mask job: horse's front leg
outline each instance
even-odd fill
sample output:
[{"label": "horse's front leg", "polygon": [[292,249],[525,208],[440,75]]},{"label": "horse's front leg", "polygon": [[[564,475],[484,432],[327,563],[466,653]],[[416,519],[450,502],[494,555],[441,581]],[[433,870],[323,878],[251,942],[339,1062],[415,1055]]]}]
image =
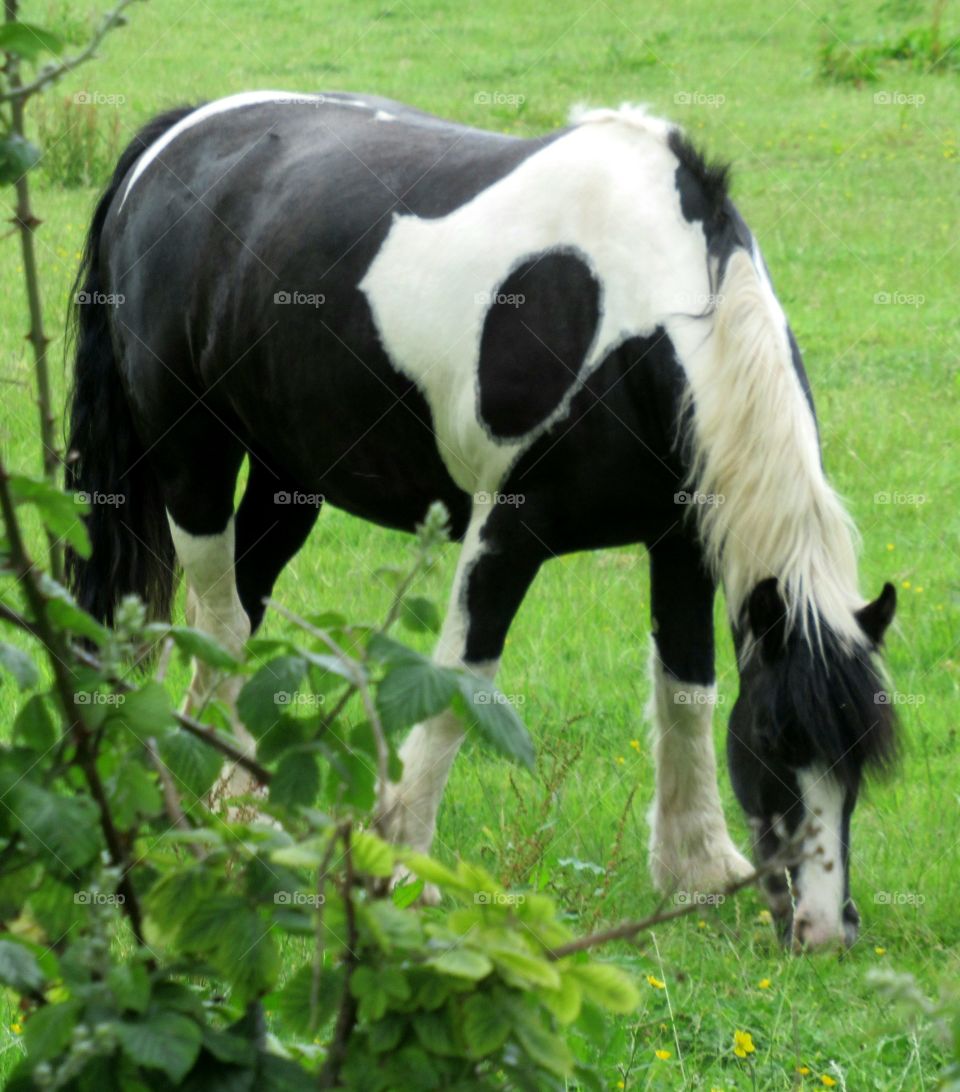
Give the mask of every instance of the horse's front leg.
[{"label": "horse's front leg", "polygon": [[[492,510],[488,504],[476,507],[460,553],[449,604],[433,659],[443,666],[464,667],[491,680],[496,673],[509,626],[539,566],[540,558],[521,548],[510,519],[502,508]],[[451,768],[464,736],[464,726],[450,709],[414,727],[398,751],[404,767],[400,782],[381,787],[382,827],[392,842],[427,853],[434,839],[438,809]],[[424,892],[425,901],[433,901],[437,894],[431,890]]]},{"label": "horse's front leg", "polygon": [[713,604],[715,586],[704,566],[698,546],[684,537],[665,539],[651,550],[651,598],[654,638],[652,659],[653,692],[651,705],[652,739],[656,770],[655,798],[650,813],[650,870],[659,890],[691,893],[716,891],[752,872],[752,866],[734,845],[728,833],[718,792],[712,716],[717,697],[714,669]]}]

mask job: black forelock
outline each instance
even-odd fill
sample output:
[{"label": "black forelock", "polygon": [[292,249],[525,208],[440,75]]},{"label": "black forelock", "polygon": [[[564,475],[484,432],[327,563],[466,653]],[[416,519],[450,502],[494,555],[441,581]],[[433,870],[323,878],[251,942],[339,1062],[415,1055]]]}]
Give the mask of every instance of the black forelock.
[{"label": "black forelock", "polygon": [[744,679],[749,681],[749,700],[756,730],[763,731],[764,739],[756,741],[765,751],[796,769],[814,765],[823,767],[847,787],[856,790],[864,773],[889,770],[897,755],[897,719],[892,700],[869,647],[852,648],[823,624],[819,641],[796,633],[790,636],[776,661],[763,663],[759,648],[753,654],[754,663],[746,666]]}]

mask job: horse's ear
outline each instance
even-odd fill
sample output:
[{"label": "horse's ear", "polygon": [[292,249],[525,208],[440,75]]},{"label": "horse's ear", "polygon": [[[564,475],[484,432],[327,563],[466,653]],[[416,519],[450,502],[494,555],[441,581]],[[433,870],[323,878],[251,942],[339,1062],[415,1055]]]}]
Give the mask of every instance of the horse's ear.
[{"label": "horse's ear", "polygon": [[749,624],[755,638],[760,644],[764,658],[768,661],[773,661],[781,654],[785,646],[787,608],[779,592],[778,581],[774,576],[760,582],[753,590],[749,598],[747,608]]},{"label": "horse's ear", "polygon": [[868,604],[856,612],[856,618],[864,633],[874,645],[881,645],[885,632],[893,619],[896,607],[896,592],[894,587],[891,583],[887,582],[876,600]]}]

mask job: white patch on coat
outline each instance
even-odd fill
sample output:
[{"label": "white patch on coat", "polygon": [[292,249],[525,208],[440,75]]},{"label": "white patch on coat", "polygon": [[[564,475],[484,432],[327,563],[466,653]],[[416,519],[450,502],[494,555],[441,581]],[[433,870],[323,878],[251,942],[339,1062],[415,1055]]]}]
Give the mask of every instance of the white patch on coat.
[{"label": "white patch on coat", "polygon": [[[385,825],[387,834],[394,843],[411,847],[422,852],[428,852],[433,840],[439,806],[450,771],[464,737],[464,726],[452,710],[448,709],[413,728],[400,748],[399,755],[404,765],[400,783],[381,786],[381,809],[387,816]],[[463,666],[469,620],[465,604],[466,583],[470,572],[483,552],[480,531],[489,512],[490,504],[476,504],[460,553],[449,602],[433,659],[438,664],[457,667]],[[492,680],[496,673],[498,661],[469,664],[473,672]]]},{"label": "white patch on coat", "polygon": [[794,938],[797,943],[812,948],[844,939],[842,914],[845,888],[845,871],[842,852],[842,826],[845,791],[835,778],[821,769],[809,768],[796,772],[805,812],[804,825],[813,829],[803,838],[802,851],[805,859],[800,864],[795,882],[796,904],[794,915]]},{"label": "white patch on coat", "polygon": [[712,716],[717,694],[716,688],[677,681],[665,671],[655,650],[650,662],[653,682],[651,739],[656,767],[655,798],[648,817],[651,829],[649,866],[655,884],[660,891],[703,892],[717,891],[751,873],[754,868],[733,844],[727,829],[718,792],[716,759],[712,729]]},{"label": "white patch on coat", "polygon": [[[361,282],[385,347],[395,367],[417,384],[430,405],[440,452],[454,480],[467,492],[495,490],[516,458],[548,426],[567,412],[570,400],[611,350],[633,335],[648,333],[677,313],[691,311],[691,297],[705,298],[709,290],[705,241],[701,226],[684,220],[674,179],[677,162],[662,136],[668,126],[648,127],[625,121],[621,124],[583,124],[535,153],[501,179],[446,216],[434,218],[395,214],[388,236]],[[478,418],[478,363],[483,322],[495,292],[524,259],[557,249],[569,249],[586,261],[602,286],[600,325],[584,368],[562,404],[547,421],[517,441],[498,442],[489,435]]]},{"label": "white patch on coat", "polygon": [[[118,208],[122,208],[133,186],[152,162],[156,160],[169,145],[185,132],[210,119],[226,112],[247,106],[271,102],[310,103],[321,104],[330,96],[303,94],[281,91],[266,90],[240,93],[210,102],[186,115],[149,146],[137,161],[124,189]],[[342,102],[338,100],[337,105],[364,105],[351,102]]]}]

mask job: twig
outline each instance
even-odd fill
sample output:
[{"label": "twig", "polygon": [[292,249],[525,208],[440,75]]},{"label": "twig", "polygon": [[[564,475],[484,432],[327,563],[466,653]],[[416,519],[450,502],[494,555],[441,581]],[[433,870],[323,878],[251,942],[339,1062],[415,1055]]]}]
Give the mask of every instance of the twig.
[{"label": "twig", "polygon": [[340,832],[344,844],[345,872],[342,885],[347,932],[344,982],[339,1011],[324,1065],[318,1076],[318,1087],[322,1089],[337,1087],[350,1036],[356,1023],[357,1002],[351,991],[351,978],[360,961],[358,949],[359,945],[353,894],[354,874],[350,842],[351,836],[350,824],[345,824]]},{"label": "twig", "polygon": [[324,882],[338,839],[335,832],[321,862],[318,867],[316,889],[317,897],[315,935],[315,948],[313,957],[309,1003],[309,1030],[312,1036],[316,1031],[319,1002],[319,987],[322,974],[323,952],[324,899],[323,894]]},{"label": "twig", "polygon": [[118,891],[124,895],[123,910],[129,919],[138,945],[145,946],[142,914],[137,893],[130,876],[130,866],[119,832],[116,828],[96,762],[96,752],[91,731],[85,722],[83,709],[74,702],[74,681],[67,665],[69,650],[63,636],[50,625],[46,616],[47,599],[37,579],[37,571],[25,548],[5,467],[0,458],[0,509],[3,515],[9,546],[9,555],[16,578],[23,588],[33,614],[38,637],[47,651],[63,713],[68,725],[66,732],[74,738],[76,758],[98,810],[101,829],[113,864],[120,872]]},{"label": "twig", "polygon": [[14,610],[1,603],[0,604],[0,619],[8,622],[37,638],[40,636],[38,628],[35,624]]},{"label": "twig", "polygon": [[[581,937],[568,943],[549,950],[545,955],[548,960],[554,961],[574,953],[587,950],[615,940],[631,940],[638,934],[656,926],[698,912],[702,912],[702,906],[694,901],[669,910],[658,910],[644,919],[623,922],[609,929]],[[799,863],[804,857],[778,855],[746,877],[727,886],[716,893],[726,897],[754,884],[764,876]]]},{"label": "twig", "polygon": [[[173,827],[179,830],[188,832],[193,830],[184,813],[180,797],[169,770],[163,761],[159,753],[156,741],[152,736],[146,742],[146,751],[158,775],[162,787],[165,807]],[[203,860],[207,854],[200,847],[192,843],[188,843],[188,850],[199,860]]]},{"label": "twig", "polygon": [[[269,784],[272,777],[271,772],[233,744],[214,728],[197,721],[186,714],[175,711],[171,715],[181,727],[251,773],[262,784]],[[86,665],[97,670],[104,671],[98,658],[78,646],[71,646],[71,652]],[[112,673],[105,676],[107,682],[121,693],[128,693],[136,688]]]},{"label": "twig", "polygon": [[108,33],[117,26],[122,25],[122,12],[135,0],[119,0],[118,4],[111,10],[105,14],[86,47],[73,56],[44,68],[35,79],[0,94],[0,103],[13,102],[22,102],[68,72],[84,63],[92,57]]}]

